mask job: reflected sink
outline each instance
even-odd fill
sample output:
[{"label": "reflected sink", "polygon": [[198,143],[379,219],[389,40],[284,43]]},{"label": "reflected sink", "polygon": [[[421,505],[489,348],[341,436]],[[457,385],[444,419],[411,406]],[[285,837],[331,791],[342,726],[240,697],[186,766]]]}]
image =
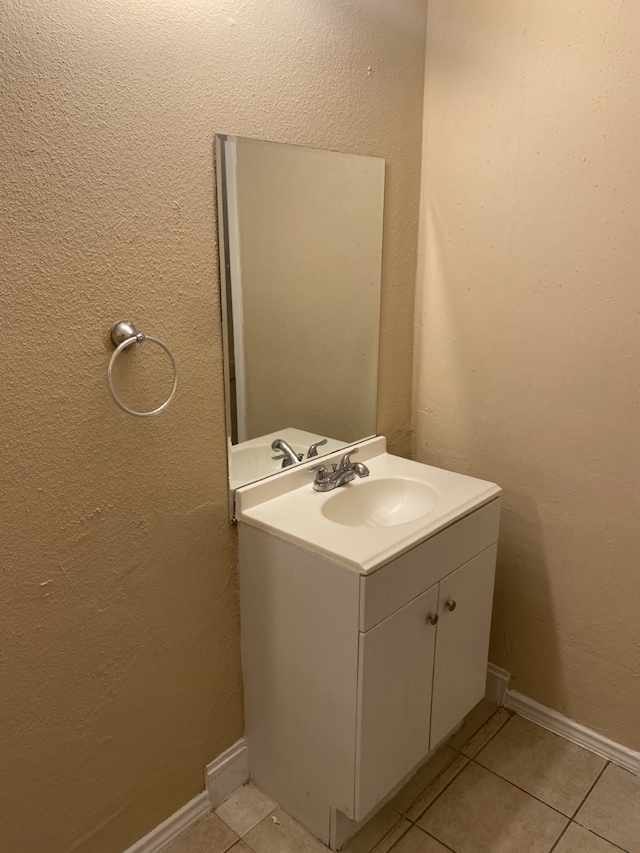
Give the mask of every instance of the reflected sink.
[{"label": "reflected sink", "polygon": [[[275,432],[254,438],[229,447],[229,470],[230,488],[234,490],[245,485],[285,470],[280,460],[274,460],[273,457],[283,455],[272,450],[271,444],[275,438],[282,438],[290,444],[297,454],[306,454],[310,445],[327,437],[292,427],[286,427]],[[341,448],[345,442],[328,438],[327,444],[320,448],[319,455]]]},{"label": "reflected sink", "polygon": [[[282,466],[280,461],[273,460],[273,456],[278,454],[272,450],[271,443],[248,442],[232,448],[231,453],[233,468],[233,479],[248,481],[259,478],[278,471]],[[303,445],[297,444],[292,447],[298,453],[303,453],[307,450]]]},{"label": "reflected sink", "polygon": [[326,501],[321,508],[323,516],[336,523],[352,527],[383,527],[402,524],[413,521],[430,513],[438,505],[438,496],[434,489],[427,483],[407,478],[390,477],[356,482],[338,488]]}]

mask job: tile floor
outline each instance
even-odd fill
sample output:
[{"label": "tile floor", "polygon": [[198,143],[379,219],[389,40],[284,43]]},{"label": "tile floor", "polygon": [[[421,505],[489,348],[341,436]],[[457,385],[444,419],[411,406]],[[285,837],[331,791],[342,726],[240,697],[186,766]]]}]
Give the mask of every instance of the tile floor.
[{"label": "tile floor", "polygon": [[[378,814],[347,843],[344,853],[526,853],[640,853],[640,778],[596,755],[483,700],[467,717],[463,726]],[[248,783],[166,849],[171,853],[327,853],[326,848],[261,792]]]}]

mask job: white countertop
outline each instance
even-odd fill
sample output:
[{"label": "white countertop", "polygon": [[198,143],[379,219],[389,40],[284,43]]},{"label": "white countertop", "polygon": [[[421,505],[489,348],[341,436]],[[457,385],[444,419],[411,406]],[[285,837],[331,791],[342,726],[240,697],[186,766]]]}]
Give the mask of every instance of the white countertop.
[{"label": "white countertop", "polygon": [[[365,463],[371,473],[369,477],[357,480],[325,493],[313,491],[313,474],[302,466],[266,481],[236,490],[236,517],[239,522],[254,526],[366,574],[372,571],[483,505],[501,496],[501,489],[492,483],[419,463],[386,453],[386,440],[381,436],[362,443],[354,460]],[[323,513],[323,505],[338,493],[366,488],[370,481],[387,478],[403,478],[428,484],[436,497],[435,506],[417,518],[403,523],[383,526],[345,525],[329,519]],[[327,465],[341,457],[337,454],[321,460]]]}]

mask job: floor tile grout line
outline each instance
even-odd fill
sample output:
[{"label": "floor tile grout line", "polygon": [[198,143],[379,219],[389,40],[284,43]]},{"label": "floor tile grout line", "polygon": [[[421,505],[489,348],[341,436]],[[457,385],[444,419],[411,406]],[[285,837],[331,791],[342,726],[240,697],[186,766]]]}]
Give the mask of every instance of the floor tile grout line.
[{"label": "floor tile grout line", "polygon": [[[390,828],[374,845],[369,851],[369,853],[376,853],[376,851],[391,834],[393,830],[397,828],[398,824],[404,823],[406,819],[403,816],[399,821]],[[410,823],[389,849],[389,853],[393,850],[399,842],[406,834],[412,826]]]},{"label": "floor tile grout line", "polygon": [[553,844],[548,853],[552,853],[556,848],[568,830],[571,825],[572,821],[573,820],[569,819],[556,840]]},{"label": "floor tile grout line", "polygon": [[255,824],[248,829],[242,834],[241,834],[220,815],[218,814],[216,809],[212,809],[211,813],[215,814],[226,826],[238,836],[238,840],[242,840],[247,835],[268,817],[269,817],[280,807],[276,804],[264,817],[259,819]]},{"label": "floor tile grout line", "polygon": [[[414,798],[403,812],[397,812],[401,817],[411,821],[411,819],[407,815],[418,801],[428,789],[432,785],[450,768],[460,755],[459,751],[451,747],[450,748],[454,753],[454,757],[438,772],[436,776],[429,781],[427,783]],[[424,766],[425,766],[429,763],[426,762]],[[391,801],[389,803],[391,806]]]},{"label": "floor tile grout line", "polygon": [[255,853],[255,849],[245,838],[241,839],[241,840],[248,849],[254,853]]},{"label": "floor tile grout line", "polygon": [[[248,849],[253,853],[257,853],[255,848],[247,839],[251,832],[263,823],[269,818],[269,819],[279,810],[296,823],[299,823],[280,806],[276,804],[276,806],[250,830],[249,830],[239,840],[243,842]],[[306,828],[302,828],[306,831]]]},{"label": "floor tile grout line", "polygon": [[605,841],[616,849],[622,851],[622,853],[631,853],[627,849],[621,847],[617,844],[594,830],[591,828],[572,819],[571,823],[574,823],[578,826],[602,840]]},{"label": "floor tile grout line", "polygon": [[483,728],[497,715],[502,708],[496,707],[495,711],[493,711],[489,718],[482,723],[463,743],[457,751],[460,754],[462,750],[477,734]]},{"label": "floor tile grout line", "polygon": [[[426,813],[467,767],[471,760],[466,756],[459,754],[457,758],[461,757],[466,759],[466,763],[434,798],[424,810],[413,820],[407,816],[404,816],[414,825],[416,825],[418,821],[422,819]],[[440,777],[436,777],[434,782]]]},{"label": "floor tile grout line", "polygon": [[[440,797],[467,767],[472,758],[465,754],[461,751],[499,712],[502,708],[498,708],[464,743],[459,750],[455,750],[456,756],[425,788],[415,799],[407,810],[404,816],[414,825],[418,822]],[[413,820],[408,817],[408,813],[430,786],[436,782],[453,764],[459,758],[466,759],[466,763],[434,798],[424,810]],[[504,727],[513,715],[510,715],[504,722],[476,754],[480,753]]]},{"label": "floor tile grout line", "polygon": [[611,762],[606,761],[604,766],[598,774],[596,779],[590,787],[585,795],[574,812],[571,816],[571,819],[574,820],[580,810],[590,795],[597,784],[600,780],[605,771]]},{"label": "floor tile grout line", "polygon": [[606,760],[605,764],[573,813],[567,825],[549,852],[550,853],[554,851],[572,823],[588,831],[610,844],[624,853],[629,853],[610,840],[591,829],[577,822],[576,818],[579,812],[603,775],[606,769],[612,763]]},{"label": "floor tile grout line", "polygon": [[[460,754],[472,760],[483,751],[505,727],[512,718],[515,715],[507,710],[509,709],[497,709],[507,711],[508,716],[501,725],[477,751],[473,756],[468,755],[461,750],[471,742],[472,738],[469,739],[460,750]],[[495,715],[495,713],[473,736],[474,737],[486,726]]]},{"label": "floor tile grout line", "polygon": [[549,808],[569,821],[571,820],[571,816],[562,812],[557,808],[551,805],[528,791],[517,784],[502,776],[498,773],[490,768],[489,768],[472,758],[470,761],[510,785]]},{"label": "floor tile grout line", "polygon": [[[454,757],[442,769],[437,775],[426,784],[411,802],[404,812],[400,813],[403,818],[409,820],[411,819],[407,817],[408,813],[428,789],[432,785],[450,768],[460,755],[458,751],[451,748],[454,753]],[[424,765],[425,767],[428,762]]]},{"label": "floor tile grout line", "polygon": [[502,724],[489,738],[480,748],[476,753],[477,756],[504,728],[514,715],[510,710],[502,706],[496,708],[496,710],[465,742],[458,751],[458,753],[468,758],[472,758],[461,751],[486,727],[501,711],[505,711],[507,717]]},{"label": "floor tile grout line", "polygon": [[426,836],[432,838],[440,844],[447,850],[451,853],[458,853],[454,849],[450,847],[431,833],[421,827],[416,827],[419,831],[423,832]]},{"label": "floor tile grout line", "polygon": [[[383,834],[380,838],[375,841],[371,847],[368,847],[366,853],[376,853],[376,851],[391,834],[405,819],[398,815],[398,820],[387,830]],[[354,834],[346,843],[348,844],[349,842],[357,833]],[[365,827],[368,824],[364,824]],[[403,836],[406,833],[402,833]],[[395,846],[395,843],[391,846]]]},{"label": "floor tile grout line", "polygon": [[629,853],[629,851],[621,847],[588,827],[584,826],[571,818],[554,844],[549,853],[553,853],[557,846],[572,824],[576,825],[600,839],[606,842],[617,850],[621,851],[621,853]]},{"label": "floor tile grout line", "polygon": [[[442,744],[442,748],[448,747],[454,752],[454,756],[448,764],[431,780],[424,787],[409,804],[405,811],[400,814],[407,819],[410,820],[407,816],[408,813],[430,786],[436,782],[451,766],[455,762],[457,758],[463,755],[461,751],[480,730],[487,725],[492,718],[499,712],[500,708],[496,706],[496,710],[468,737],[458,749],[451,746],[446,742]],[[455,737],[456,732],[451,737]],[[427,762],[423,766],[429,763]]]}]

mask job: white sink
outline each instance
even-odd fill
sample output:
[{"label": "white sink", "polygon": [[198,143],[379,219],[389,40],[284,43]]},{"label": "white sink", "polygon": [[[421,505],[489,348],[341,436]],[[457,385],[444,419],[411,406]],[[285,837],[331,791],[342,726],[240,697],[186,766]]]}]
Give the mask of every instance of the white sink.
[{"label": "white sink", "polygon": [[[365,464],[371,472],[367,478],[359,479],[328,492],[315,492],[312,487],[313,475],[306,464],[237,490],[235,494],[235,515],[237,520],[266,531],[366,574],[375,569],[483,505],[501,496],[500,488],[492,483],[419,463],[386,453],[386,441],[382,436],[359,443],[357,461]],[[342,451],[321,460],[327,466],[340,460]]]},{"label": "white sink", "polygon": [[431,513],[438,505],[438,495],[429,484],[415,479],[394,477],[383,477],[378,479],[361,479],[336,489],[322,505],[321,512],[328,520],[351,527],[382,527],[412,522]]}]

